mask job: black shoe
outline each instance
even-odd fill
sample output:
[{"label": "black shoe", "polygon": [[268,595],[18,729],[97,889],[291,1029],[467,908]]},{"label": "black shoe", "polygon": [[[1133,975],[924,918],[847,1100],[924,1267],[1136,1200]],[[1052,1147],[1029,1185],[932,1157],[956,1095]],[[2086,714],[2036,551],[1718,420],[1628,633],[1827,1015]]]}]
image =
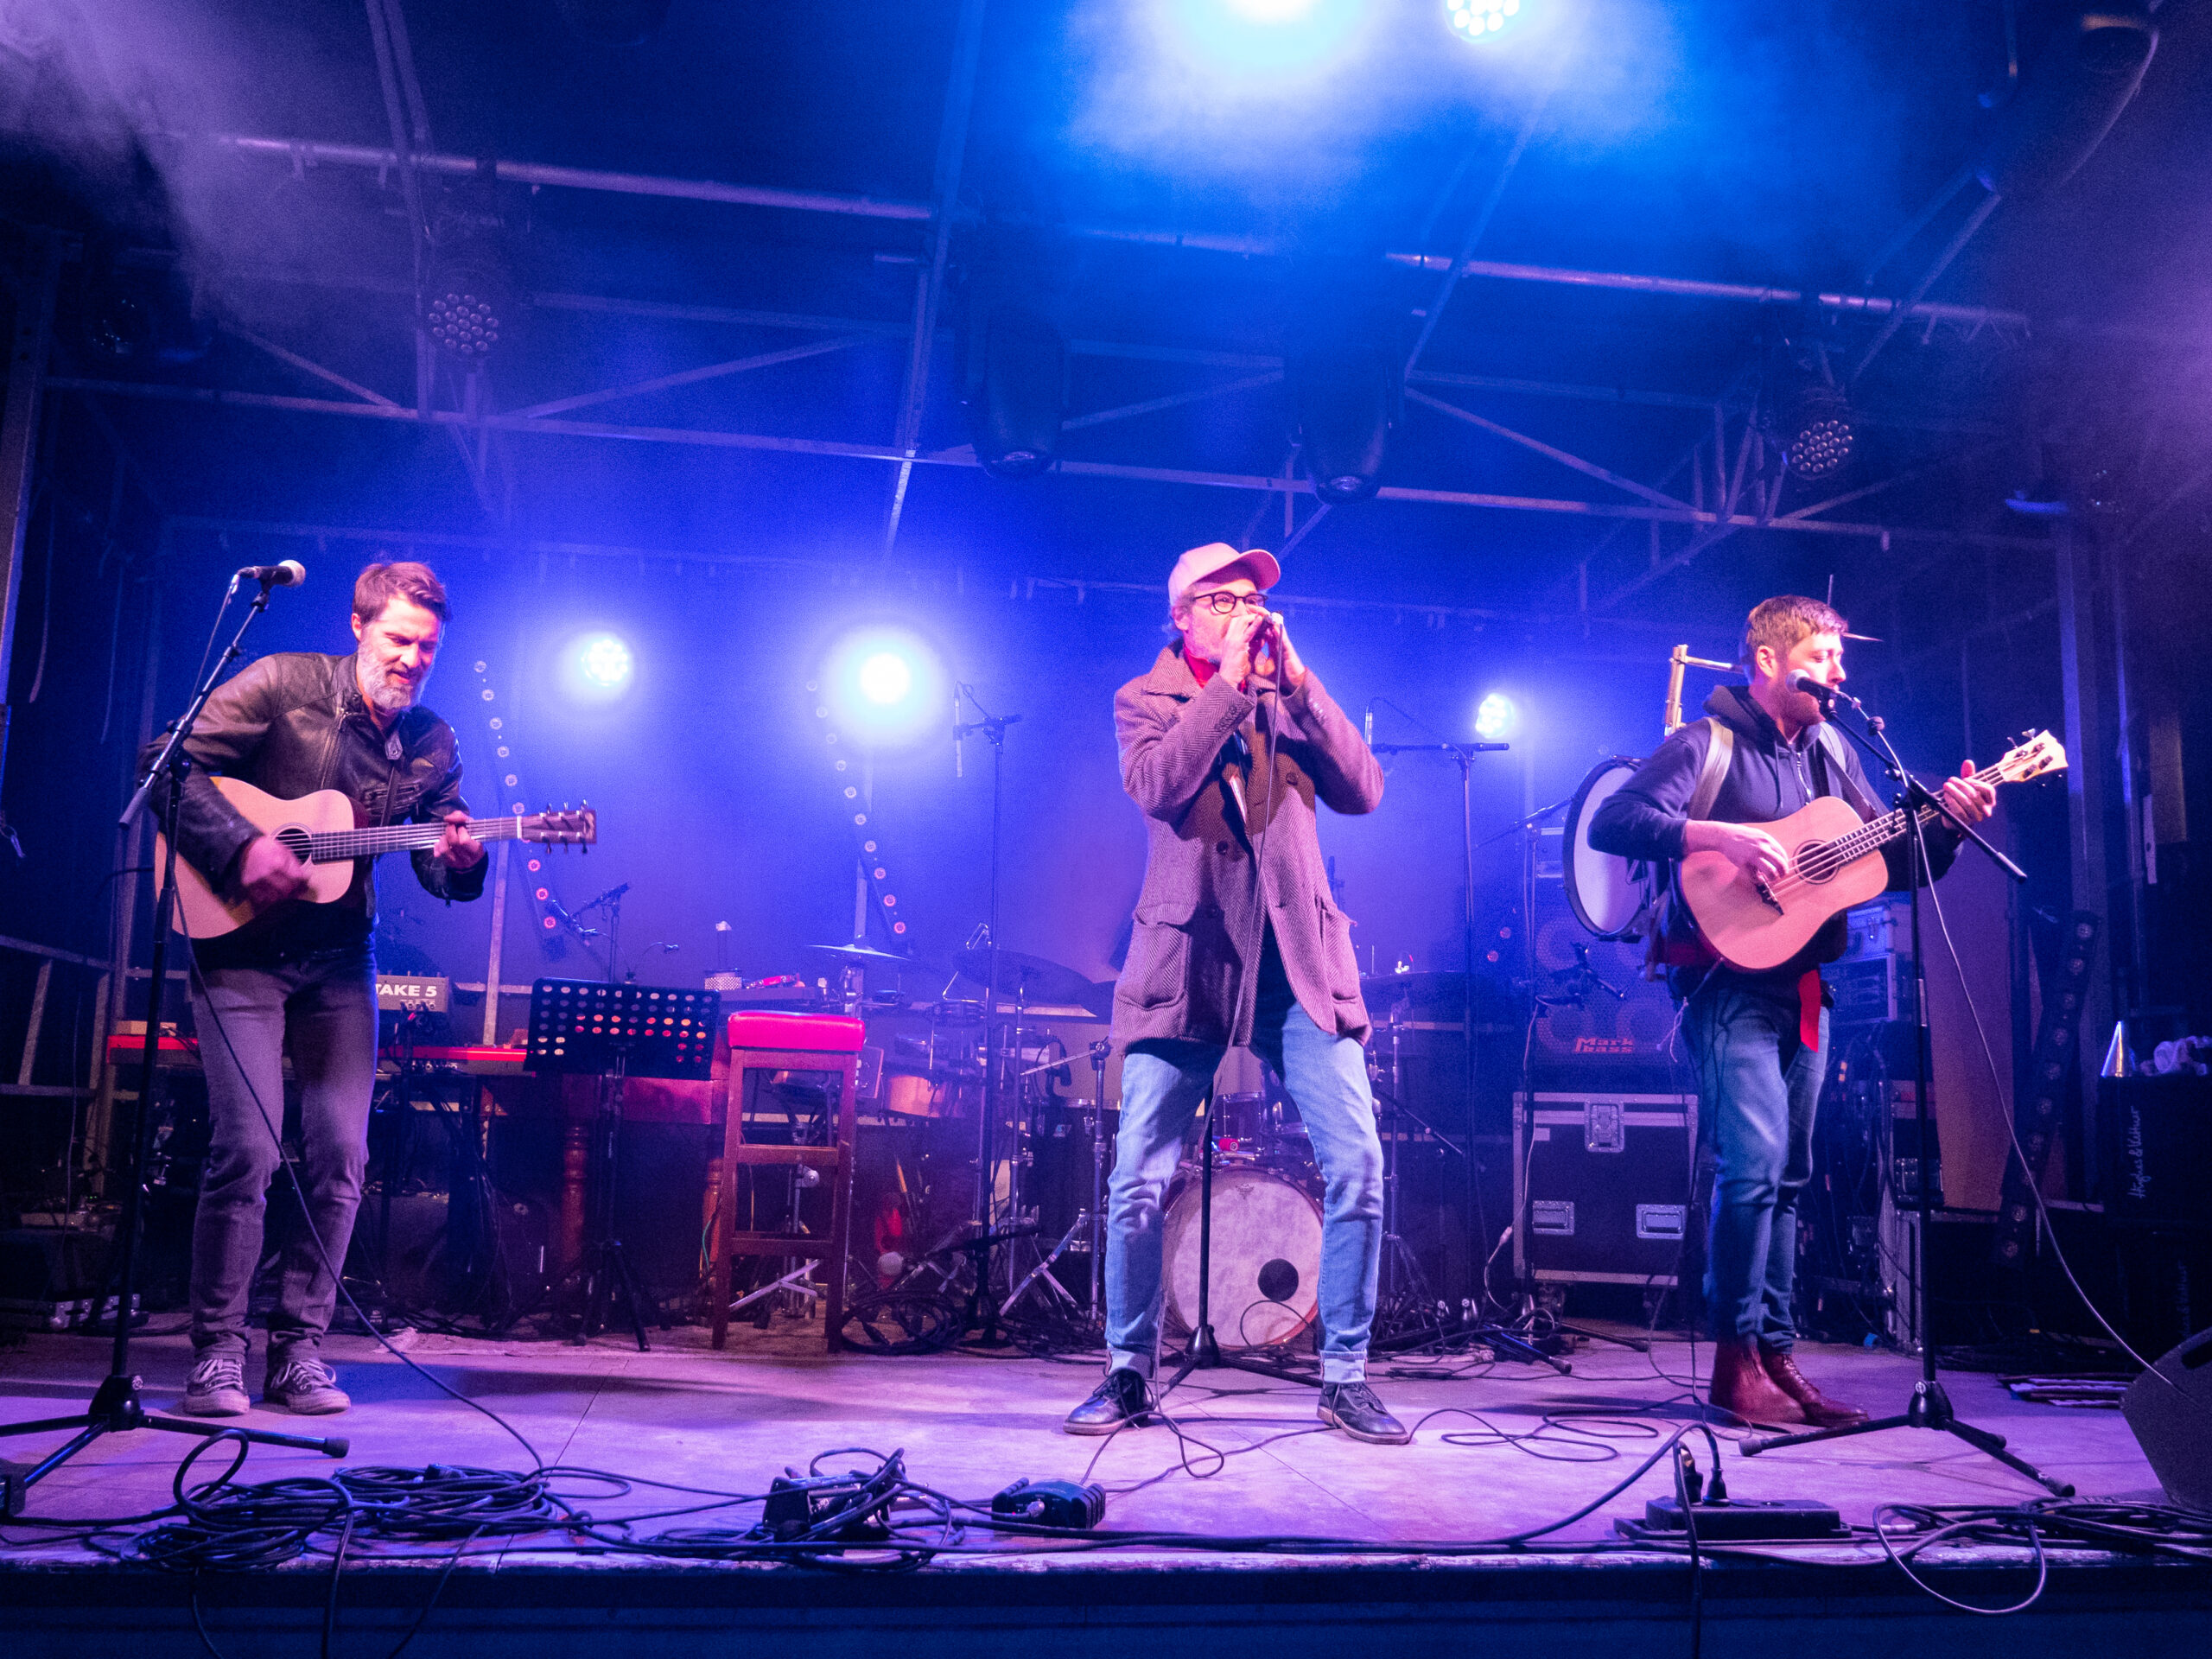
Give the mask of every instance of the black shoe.
[{"label": "black shoe", "polygon": [[1353,1439],[1374,1444],[1397,1445],[1410,1442],[1413,1434],[1388,1411],[1370,1388],[1363,1382],[1323,1385],[1317,1413],[1321,1421],[1344,1432]]},{"label": "black shoe", "polygon": [[1152,1421],[1152,1396],[1146,1379],[1133,1368],[1110,1370],[1088,1398],[1069,1414],[1063,1422],[1065,1432],[1080,1435],[1106,1435],[1126,1425],[1145,1427]]}]

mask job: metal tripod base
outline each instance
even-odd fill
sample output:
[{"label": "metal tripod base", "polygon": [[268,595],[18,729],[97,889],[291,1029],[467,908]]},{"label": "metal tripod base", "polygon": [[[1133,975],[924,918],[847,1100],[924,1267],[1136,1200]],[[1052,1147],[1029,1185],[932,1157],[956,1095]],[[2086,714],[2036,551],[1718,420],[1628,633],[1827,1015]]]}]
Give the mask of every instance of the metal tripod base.
[{"label": "metal tripod base", "polygon": [[1242,1354],[1224,1353],[1210,1323],[1202,1323],[1193,1331],[1179,1365],[1156,1395],[1162,1399],[1195,1370],[1204,1369],[1230,1369],[1279,1381],[1319,1388],[1324,1385],[1320,1376]]},{"label": "metal tripod base", "polygon": [[145,1410],[138,1377],[111,1374],[101,1383],[86,1413],[0,1426],[0,1438],[73,1428],[79,1431],[71,1440],[34,1466],[9,1471],[6,1483],[7,1513],[17,1513],[24,1491],[105,1435],[143,1428],[185,1433],[207,1440],[226,1436],[256,1444],[314,1451],[334,1459],[346,1456],[350,1446],[347,1438],[292,1435],[219,1423],[194,1421],[152,1414]]},{"label": "metal tripod base", "polygon": [[651,1350],[645,1332],[645,1307],[639,1281],[620,1239],[610,1238],[588,1249],[583,1261],[563,1279],[563,1286],[570,1280],[581,1280],[583,1304],[576,1332],[569,1339],[572,1345],[583,1345],[605,1326],[608,1304],[618,1291],[626,1306],[639,1352]]},{"label": "metal tripod base", "polygon": [[1745,1439],[1740,1445],[1745,1456],[1777,1448],[1828,1441],[1901,1427],[1928,1429],[1949,1433],[2037,1483],[2057,1497],[2071,1497],[2076,1489],[2044,1473],[2009,1450],[2004,1436],[1959,1421],[1939,1380],[1926,1379],[1916,1382],[1913,1395],[1904,1413],[1852,1425],[1789,1434]]}]

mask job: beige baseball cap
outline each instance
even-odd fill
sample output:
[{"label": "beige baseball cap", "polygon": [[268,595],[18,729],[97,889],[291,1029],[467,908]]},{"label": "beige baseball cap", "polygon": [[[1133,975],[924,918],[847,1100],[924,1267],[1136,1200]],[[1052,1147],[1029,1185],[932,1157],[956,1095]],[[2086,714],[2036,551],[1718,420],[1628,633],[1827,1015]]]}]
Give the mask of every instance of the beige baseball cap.
[{"label": "beige baseball cap", "polygon": [[1216,542],[1189,550],[1178,557],[1166,583],[1172,607],[1180,603],[1185,594],[1198,583],[1235,564],[1247,567],[1255,585],[1262,590],[1269,589],[1281,580],[1281,566],[1274,555],[1265,550],[1240,550],[1225,543]]}]

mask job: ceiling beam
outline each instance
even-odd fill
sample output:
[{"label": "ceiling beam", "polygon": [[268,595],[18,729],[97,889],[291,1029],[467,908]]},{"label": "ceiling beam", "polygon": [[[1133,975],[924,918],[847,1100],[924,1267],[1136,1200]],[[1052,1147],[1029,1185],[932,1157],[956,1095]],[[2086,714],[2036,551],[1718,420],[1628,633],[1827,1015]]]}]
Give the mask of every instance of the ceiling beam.
[{"label": "ceiling beam", "polygon": [[[1714,531],[1760,527],[1802,534],[1897,539],[1936,544],[2014,549],[2042,549],[2044,539],[1916,525],[1814,519],[1785,519],[1635,503],[1594,502],[1386,485],[1375,499],[1429,505],[1611,519],[1624,518],[1679,524]],[[613,441],[787,454],[819,458],[969,467],[978,465],[971,454],[955,452],[908,457],[887,446],[729,430],[525,418],[511,413],[472,416],[459,410],[433,410],[427,423]],[[149,383],[112,382],[57,376],[48,382],[55,390],[206,406],[257,409],[410,423],[422,419],[414,410],[363,404]],[[1064,475],[1290,494],[1312,494],[1312,485],[1302,478],[1065,460],[1055,469]]]}]

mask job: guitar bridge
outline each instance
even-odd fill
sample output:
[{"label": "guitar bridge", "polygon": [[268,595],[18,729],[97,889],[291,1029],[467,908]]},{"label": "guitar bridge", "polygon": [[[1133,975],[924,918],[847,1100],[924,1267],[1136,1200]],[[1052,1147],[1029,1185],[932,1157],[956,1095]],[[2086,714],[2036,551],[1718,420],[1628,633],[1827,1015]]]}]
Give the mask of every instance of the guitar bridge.
[{"label": "guitar bridge", "polygon": [[1771,893],[1764,880],[1755,880],[1752,885],[1757,894],[1762,901],[1778,915],[1785,913],[1783,906]]}]

